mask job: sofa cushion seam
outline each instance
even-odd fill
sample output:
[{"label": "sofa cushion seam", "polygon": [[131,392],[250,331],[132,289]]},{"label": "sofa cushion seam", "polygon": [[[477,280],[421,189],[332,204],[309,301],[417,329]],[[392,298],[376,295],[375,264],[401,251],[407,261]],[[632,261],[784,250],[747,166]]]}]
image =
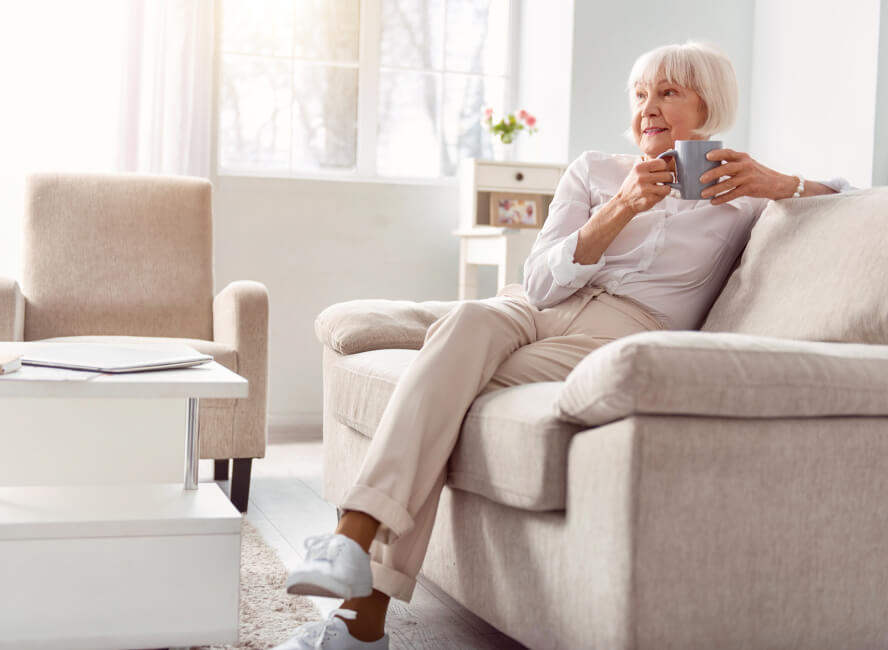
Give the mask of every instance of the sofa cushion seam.
[{"label": "sofa cushion seam", "polygon": [[[487,477],[464,470],[460,470],[458,471],[452,471],[448,473],[448,478],[453,477],[458,477],[463,476],[481,481],[495,488],[503,491],[513,496],[519,497],[530,498],[527,493],[518,492],[503,485],[490,480]],[[560,510],[564,510],[563,506]]]}]

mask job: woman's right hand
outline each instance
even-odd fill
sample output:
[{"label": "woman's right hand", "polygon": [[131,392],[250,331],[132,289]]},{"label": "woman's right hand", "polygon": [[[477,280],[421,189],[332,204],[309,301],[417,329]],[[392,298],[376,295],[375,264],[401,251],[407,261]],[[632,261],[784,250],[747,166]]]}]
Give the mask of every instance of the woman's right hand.
[{"label": "woman's right hand", "polygon": [[648,210],[669,194],[672,188],[665,183],[674,181],[673,175],[669,168],[671,164],[663,159],[653,159],[637,163],[624,180],[620,189],[614,198],[634,214]]}]

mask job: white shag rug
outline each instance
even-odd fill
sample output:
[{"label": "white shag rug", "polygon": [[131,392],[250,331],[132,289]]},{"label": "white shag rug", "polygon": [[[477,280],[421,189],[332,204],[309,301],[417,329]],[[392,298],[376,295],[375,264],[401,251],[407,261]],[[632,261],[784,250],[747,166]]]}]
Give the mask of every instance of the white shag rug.
[{"label": "white shag rug", "polygon": [[297,627],[303,623],[321,618],[320,612],[307,597],[288,595],[285,589],[287,571],[275,552],[245,518],[242,525],[241,589],[240,617],[240,642],[236,645],[214,646],[201,646],[191,650],[267,650],[289,638]]}]

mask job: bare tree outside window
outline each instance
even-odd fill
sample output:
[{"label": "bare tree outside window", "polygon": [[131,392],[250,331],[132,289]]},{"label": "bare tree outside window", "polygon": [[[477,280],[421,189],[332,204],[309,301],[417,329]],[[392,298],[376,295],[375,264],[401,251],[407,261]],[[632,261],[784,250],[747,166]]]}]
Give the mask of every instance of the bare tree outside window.
[{"label": "bare tree outside window", "polygon": [[[366,5],[380,10],[376,21],[361,21],[362,0],[265,0],[258,11],[255,0],[223,0],[219,150],[219,172],[294,174],[307,173],[358,175],[357,154],[362,135],[358,130],[359,74],[371,65],[377,82],[360,102],[375,111],[376,133],[367,141],[375,144],[375,168],[359,171],[388,177],[426,177],[453,176],[461,158],[490,156],[490,140],[478,121],[485,105],[502,112],[506,90],[511,0],[384,0]],[[377,59],[360,59],[360,39],[367,24],[379,24]]]}]

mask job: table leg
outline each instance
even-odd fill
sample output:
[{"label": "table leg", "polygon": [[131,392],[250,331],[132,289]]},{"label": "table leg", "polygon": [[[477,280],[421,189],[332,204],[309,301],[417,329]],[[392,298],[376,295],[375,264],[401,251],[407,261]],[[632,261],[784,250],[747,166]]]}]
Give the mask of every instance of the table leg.
[{"label": "table leg", "polygon": [[478,299],[478,292],[477,267],[468,262],[468,246],[469,242],[462,238],[460,248],[459,277],[459,281],[458,300]]},{"label": "table leg", "polygon": [[185,489],[190,490],[196,490],[198,486],[199,450],[199,399],[195,398],[189,398],[187,405],[186,457],[185,480]]}]

